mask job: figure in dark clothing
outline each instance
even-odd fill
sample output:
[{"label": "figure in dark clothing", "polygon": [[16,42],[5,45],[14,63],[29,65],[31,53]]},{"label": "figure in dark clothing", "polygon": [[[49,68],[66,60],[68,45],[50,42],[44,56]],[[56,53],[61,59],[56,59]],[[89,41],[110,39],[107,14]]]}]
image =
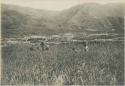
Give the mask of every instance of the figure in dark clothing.
[{"label": "figure in dark clothing", "polygon": [[44,49],[45,43],[43,42],[41,42],[40,45],[42,49],[43,51]]},{"label": "figure in dark clothing", "polygon": [[40,45],[42,48],[42,50],[49,50],[49,45],[48,45],[43,42],[41,42]]}]

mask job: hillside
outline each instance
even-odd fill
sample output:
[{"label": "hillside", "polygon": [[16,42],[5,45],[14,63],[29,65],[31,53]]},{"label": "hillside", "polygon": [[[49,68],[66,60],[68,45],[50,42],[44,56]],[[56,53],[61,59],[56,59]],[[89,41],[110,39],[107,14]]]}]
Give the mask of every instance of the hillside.
[{"label": "hillside", "polygon": [[75,31],[77,27],[77,31],[79,29],[83,30],[84,28],[84,30],[97,31],[105,31],[109,32],[110,31],[111,33],[112,29],[115,29],[116,32],[124,30],[123,29],[123,15],[124,17],[123,9],[123,5],[121,4],[122,5],[110,4],[103,5],[97,4],[84,4],[80,5],[73,7],[70,9],[64,11],[59,14],[61,15],[58,15],[59,19],[57,20],[60,20],[61,24],[63,23],[64,29],[66,25],[71,29],[75,29]]},{"label": "hillside", "polygon": [[29,35],[50,35],[60,33],[73,32],[82,32],[93,33],[98,32],[96,33],[102,32],[115,33],[122,34],[124,31],[124,19],[123,4],[107,4],[103,5],[92,3],[88,4],[83,4],[76,6],[73,7],[69,9],[58,12],[56,11],[51,11],[32,9],[34,8],[23,7],[12,5],[2,4],[2,36],[5,37],[21,37]]}]

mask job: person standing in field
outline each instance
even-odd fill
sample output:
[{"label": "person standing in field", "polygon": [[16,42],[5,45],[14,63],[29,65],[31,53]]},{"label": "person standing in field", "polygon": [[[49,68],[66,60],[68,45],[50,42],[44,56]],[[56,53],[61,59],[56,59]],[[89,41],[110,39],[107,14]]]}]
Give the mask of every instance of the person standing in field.
[{"label": "person standing in field", "polygon": [[85,49],[86,53],[89,49],[88,45],[88,41],[86,39],[84,43],[83,42]]}]

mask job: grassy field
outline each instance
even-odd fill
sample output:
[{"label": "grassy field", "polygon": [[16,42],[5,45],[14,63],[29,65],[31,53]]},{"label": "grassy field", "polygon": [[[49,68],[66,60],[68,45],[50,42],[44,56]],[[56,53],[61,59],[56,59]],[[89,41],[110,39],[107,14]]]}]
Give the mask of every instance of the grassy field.
[{"label": "grassy field", "polygon": [[51,45],[48,50],[36,49],[31,50],[31,45],[27,44],[19,44],[7,46],[2,48],[2,69],[2,84],[5,85],[30,84],[29,85],[33,84],[34,85],[94,85],[114,85],[119,84],[117,85],[123,84],[124,72],[124,47],[123,42],[107,42],[95,43],[93,42],[88,44],[89,50],[85,52],[85,49],[82,43],[71,43],[67,44]]}]

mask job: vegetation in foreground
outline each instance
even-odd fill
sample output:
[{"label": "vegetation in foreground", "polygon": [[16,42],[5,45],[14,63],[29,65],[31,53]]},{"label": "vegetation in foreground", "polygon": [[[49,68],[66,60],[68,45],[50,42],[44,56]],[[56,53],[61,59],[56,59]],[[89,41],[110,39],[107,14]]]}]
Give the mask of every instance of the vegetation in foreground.
[{"label": "vegetation in foreground", "polygon": [[32,85],[30,84],[39,85],[108,85],[123,84],[124,68],[123,70],[124,58],[124,46],[122,42],[104,42],[100,43],[96,42],[98,43],[90,43],[88,44],[89,50],[87,51],[83,50],[85,49],[83,45],[84,44],[76,43],[53,45],[51,45],[48,50],[36,49],[31,50],[31,45],[25,44],[18,44],[5,47],[3,47],[2,52],[3,53],[2,58],[2,76],[2,85],[12,85],[23,84],[27,84]]}]

